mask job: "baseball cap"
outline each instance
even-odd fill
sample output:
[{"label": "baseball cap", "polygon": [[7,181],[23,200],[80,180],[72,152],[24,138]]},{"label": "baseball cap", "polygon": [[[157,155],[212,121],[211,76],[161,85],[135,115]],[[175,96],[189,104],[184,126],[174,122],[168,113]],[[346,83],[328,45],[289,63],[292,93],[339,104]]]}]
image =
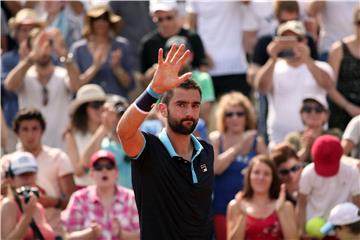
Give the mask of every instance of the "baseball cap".
[{"label": "baseball cap", "polygon": [[288,21],[284,23],[283,23],[278,27],[277,31],[277,35],[280,36],[285,32],[288,31],[290,31],[298,35],[303,36],[306,34],[306,31],[304,26],[302,22],[301,21],[291,20],[293,21]]},{"label": "baseball cap", "polygon": [[322,227],[320,231],[324,234],[326,234],[333,230],[335,226],[339,226],[351,224],[360,221],[360,210],[357,206],[352,203],[348,202],[347,202],[336,205],[332,210],[331,209],[328,219],[327,223]]},{"label": "baseball cap", "polygon": [[309,101],[314,101],[320,104],[324,109],[328,110],[328,105],[325,95],[307,95],[309,96],[305,96],[304,100],[303,98],[303,105],[304,103],[304,102]]},{"label": "baseball cap", "polygon": [[116,165],[116,162],[115,157],[110,151],[104,150],[100,150],[96,152],[91,156],[90,163],[90,167],[93,167],[96,162],[101,159],[106,159],[110,161],[115,165]]},{"label": "baseball cap", "polygon": [[315,168],[315,172],[319,175],[325,177],[330,177],[336,175],[339,169],[340,164],[340,160],[343,153],[343,150],[340,141],[337,137],[330,135],[323,135],[318,137],[312,145],[311,152]]},{"label": "baseball cap", "polygon": [[150,0],[150,4],[149,9],[150,9],[150,13],[154,13],[157,11],[168,11],[177,10],[178,6],[176,0]]},{"label": "baseball cap", "polygon": [[36,161],[34,157],[31,153],[25,152],[17,152],[12,155],[13,156],[10,161],[10,169],[13,175],[15,175],[15,176],[30,172],[36,173],[38,169],[38,166]]}]

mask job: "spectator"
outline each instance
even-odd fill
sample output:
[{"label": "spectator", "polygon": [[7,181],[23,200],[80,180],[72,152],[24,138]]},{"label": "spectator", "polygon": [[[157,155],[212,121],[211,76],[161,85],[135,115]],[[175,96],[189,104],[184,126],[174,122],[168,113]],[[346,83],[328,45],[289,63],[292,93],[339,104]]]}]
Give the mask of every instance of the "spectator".
[{"label": "spectator", "polygon": [[90,174],[95,183],[95,186],[89,186],[83,189],[77,191],[72,195],[68,205],[62,215],[62,221],[63,221],[67,239],[120,239],[124,240],[131,239],[139,239],[140,232],[138,214],[135,201],[134,193],[130,190],[116,185],[116,179],[118,174],[115,157],[111,152],[101,150],[94,153],[91,158],[90,167]]},{"label": "spectator", "polygon": [[217,107],[216,117],[217,123],[217,130],[210,133],[210,141],[214,148],[214,154],[215,158],[214,163],[215,183],[213,201],[214,222],[216,238],[217,240],[226,239],[226,209],[229,202],[234,198],[236,193],[243,189],[244,184],[243,171],[247,168],[250,161],[256,154],[267,154],[267,148],[262,138],[257,136],[255,111],[250,101],[246,96],[239,92],[230,92],[222,96]]},{"label": "spectator", "polygon": [[330,50],[328,62],[334,70],[335,76],[337,82],[336,86],[328,93],[331,98],[330,105],[331,116],[330,114],[329,126],[342,129],[343,131],[353,116],[360,115],[360,75],[359,71],[360,67],[360,5],[354,10],[353,20],[354,34],[346,37],[334,43]]},{"label": "spectator", "polygon": [[247,63],[242,41],[242,28],[243,6],[241,2],[237,1],[206,2],[196,1],[189,1],[186,9],[189,14],[190,24],[190,28],[197,31],[203,41],[209,59],[208,62],[209,72],[213,81],[215,92],[217,98],[223,94],[232,91],[238,91],[249,97],[250,91],[250,87],[246,81]]},{"label": "spectator", "polygon": [[[58,147],[63,148],[62,134],[68,121],[68,116],[61,111],[67,112],[71,96],[80,86],[78,69],[74,65],[70,56],[68,56],[61,33],[54,29],[50,32],[40,31],[34,31],[31,36],[28,56],[20,61],[16,66],[7,76],[5,80],[5,88],[10,91],[15,91],[19,98],[19,104],[20,108],[31,106],[40,109],[47,123],[48,127],[44,134],[44,143],[52,147]],[[64,67],[55,66],[51,60],[51,54],[55,52],[59,56],[61,56],[60,61],[64,63]]]},{"label": "spectator", "polygon": [[326,61],[328,56],[329,49],[334,42],[339,40],[351,34],[351,13],[358,4],[358,1],[333,1],[317,0],[313,0],[308,2],[307,13],[309,16],[319,20],[320,31],[318,40],[319,44],[319,48],[320,58],[318,58],[322,61]]},{"label": "spectator", "polygon": [[[332,79],[332,69],[327,63],[315,61],[310,57],[310,52],[309,48],[306,44],[305,29],[302,23],[298,21],[287,21],[279,26],[277,32],[279,37],[267,47],[268,54],[271,56],[265,65],[260,68],[256,74],[255,79],[255,86],[259,92],[266,93],[269,101],[269,113],[267,119],[267,129],[270,140],[269,146],[272,147],[283,140],[286,134],[292,131],[300,131],[303,127],[301,121],[300,116],[297,112],[306,94],[312,94],[326,97],[326,90],[330,89],[334,83]],[[284,52],[291,54],[283,56]]]},{"label": "spectator", "polygon": [[265,155],[259,155],[253,158],[246,173],[245,180],[245,187],[243,192],[239,192],[229,204],[227,212],[227,225],[228,235],[227,239],[231,240],[240,239],[298,239],[294,208],[292,204],[285,200],[285,185],[283,184],[280,190],[280,182],[276,172],[274,163]]},{"label": "spectator", "polygon": [[38,166],[34,157],[32,154],[24,152],[18,152],[12,155],[8,169],[6,173],[8,174],[11,182],[10,190],[8,192],[8,196],[1,200],[1,238],[6,239],[54,239],[54,231],[48,223],[42,206],[38,201],[38,196],[35,194],[39,194],[38,189],[36,186],[36,175],[38,170]]},{"label": "spectator", "polygon": [[[11,18],[8,23],[9,28],[12,36],[16,39],[17,44],[16,48],[2,54],[1,57],[1,105],[4,112],[4,116],[8,127],[11,128],[14,116],[15,116],[19,108],[18,103],[18,97],[14,92],[6,90],[5,85],[5,80],[9,72],[22,60],[28,55],[27,40],[30,32],[35,28],[43,28],[46,24],[40,20],[32,9],[24,8],[17,13],[15,17]],[[9,152],[14,151],[16,142],[15,135],[11,132],[9,132],[8,144],[6,147],[6,151]]]},{"label": "spectator", "polygon": [[344,150],[344,154],[347,155],[351,154],[354,157],[360,159],[360,114],[352,119],[346,128],[344,133],[342,137],[342,146]]},{"label": "spectator", "polygon": [[305,236],[304,228],[307,221],[314,217],[321,217],[327,219],[330,211],[336,205],[347,201],[351,201],[359,206],[360,204],[360,196],[359,173],[356,168],[345,163],[341,159],[343,151],[340,142],[336,137],[329,135],[324,135],[317,138],[312,146],[311,151],[313,162],[308,165],[303,169],[300,180],[299,189],[299,193],[297,205],[297,215],[301,236]]},{"label": "spectator", "polygon": [[[190,54],[188,50],[184,53],[185,46],[181,45],[178,49],[174,44],[164,61],[163,56],[163,50],[159,48],[158,67],[154,75],[152,82],[144,93],[129,107],[120,120],[117,127],[117,134],[127,155],[131,157],[133,185],[140,217],[141,239],[211,239],[213,230],[211,216],[211,199],[213,184],[213,150],[211,145],[196,138],[191,134],[195,128],[200,112],[201,91],[199,86],[194,81],[190,80],[191,73],[186,73],[178,77],[178,73],[188,59]],[[164,95],[158,107],[163,117],[167,119],[167,126],[158,137],[151,134],[140,132],[139,127],[149,113],[152,106],[162,93]]]},{"label": "spectator", "polygon": [[337,238],[340,240],[360,239],[360,211],[358,207],[352,203],[346,202],[337,205],[331,210],[329,216],[327,224],[322,227],[321,230],[322,233],[328,233],[332,230],[334,230]]},{"label": "spectator", "polygon": [[299,182],[303,165],[296,153],[290,144],[282,143],[277,145],[272,149],[271,154],[271,159],[275,164],[280,181],[285,184],[286,190],[286,199],[291,202],[292,202],[295,207],[297,201],[299,186]]},{"label": "spectator", "polygon": [[206,67],[205,53],[203,44],[198,34],[194,32],[183,29],[180,24],[178,6],[175,0],[168,1],[160,0],[150,0],[150,13],[153,21],[157,26],[156,30],[145,35],[142,39],[140,45],[140,57],[141,71],[143,75],[143,86],[146,87],[151,80],[156,69],[156,65],[158,58],[157,50],[161,48],[165,49],[165,43],[169,38],[177,35],[185,37],[191,46],[193,53],[193,58],[190,65],[195,69],[200,69]]},{"label": "spectator", "polygon": [[77,187],[84,187],[92,184],[92,180],[88,174],[88,159],[84,159],[85,146],[89,145],[94,135],[99,128],[101,124],[102,107],[106,99],[105,93],[101,87],[95,84],[86,84],[79,89],[74,100],[71,102],[69,111],[71,120],[69,125],[64,134],[64,139],[68,155],[73,165],[75,174],[74,179]]},{"label": "spectator", "polygon": [[[58,148],[52,148],[42,144],[42,137],[45,130],[46,124],[45,120],[39,110],[32,108],[23,108],[25,109],[20,109],[14,120],[14,130],[20,140],[21,146],[20,151],[30,152],[35,158],[38,165],[38,173],[36,179],[36,183],[42,191],[38,200],[45,209],[45,216],[51,226],[54,230],[57,237],[62,237],[62,227],[60,221],[60,211],[65,208],[71,195],[75,189],[73,178],[73,170],[71,162],[66,154]],[[1,160],[2,169],[7,169],[9,162],[18,152],[14,152],[3,156]]]},{"label": "spectator", "polygon": [[308,163],[312,162],[311,153],[311,148],[313,143],[319,135],[330,134],[335,136],[341,139],[341,131],[337,129],[324,129],[327,124],[330,112],[329,113],[327,101],[324,96],[318,95],[320,96],[310,96],[305,98],[300,109],[301,120],[302,120],[304,127],[303,131],[290,132],[285,138],[285,142],[289,143],[293,146],[297,153],[301,162],[304,163]]},{"label": "spectator", "polygon": [[133,66],[127,39],[116,35],[118,34],[122,21],[121,17],[112,13],[112,11],[105,5],[98,5],[90,8],[87,12],[83,32],[85,38],[74,43],[71,48],[75,60],[80,70],[80,80],[81,84],[92,83],[100,85],[106,93],[117,94],[127,98],[130,90],[134,87],[134,82],[132,74]]}]

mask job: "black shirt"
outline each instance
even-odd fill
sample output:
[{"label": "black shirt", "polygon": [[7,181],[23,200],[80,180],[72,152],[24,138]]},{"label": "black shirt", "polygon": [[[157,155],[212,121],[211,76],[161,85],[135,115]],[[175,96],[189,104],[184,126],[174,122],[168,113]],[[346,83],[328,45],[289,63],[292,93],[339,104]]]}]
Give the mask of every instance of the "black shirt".
[{"label": "black shirt", "polygon": [[[164,48],[165,44],[168,39],[161,36],[157,30],[152,32],[144,36],[145,37],[141,40],[140,49],[140,58],[141,72],[144,73],[158,61],[158,52],[159,48]],[[191,47],[191,50],[193,54],[192,67],[196,69],[201,65],[206,64],[205,53],[204,47],[199,35],[194,32],[186,30],[182,28],[177,35],[186,37]]]},{"label": "black shirt", "polygon": [[207,143],[192,136],[192,141],[194,145],[194,152],[192,162],[183,159],[177,155],[170,142],[164,130],[159,137],[147,133],[143,133],[146,141],[145,147],[137,159],[132,160],[132,178],[137,207],[139,212],[141,235],[141,239],[168,240],[178,239],[189,240],[212,239],[213,229],[211,207],[214,176],[213,169],[213,163],[214,155],[212,146]]}]

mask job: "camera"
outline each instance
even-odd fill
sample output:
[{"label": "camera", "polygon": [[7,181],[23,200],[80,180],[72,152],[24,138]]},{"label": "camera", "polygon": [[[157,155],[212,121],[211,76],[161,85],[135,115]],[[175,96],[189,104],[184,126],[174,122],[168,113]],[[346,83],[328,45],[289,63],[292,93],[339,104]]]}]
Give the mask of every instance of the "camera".
[{"label": "camera", "polygon": [[29,201],[31,192],[35,194],[34,195],[38,197],[40,196],[39,191],[39,189],[37,187],[23,186],[16,189],[16,192],[18,196],[22,196],[24,199],[25,203],[27,203]]},{"label": "camera", "polygon": [[281,51],[278,53],[278,57],[290,59],[295,57],[295,53],[294,53],[293,49],[289,48],[290,49],[285,49]]}]

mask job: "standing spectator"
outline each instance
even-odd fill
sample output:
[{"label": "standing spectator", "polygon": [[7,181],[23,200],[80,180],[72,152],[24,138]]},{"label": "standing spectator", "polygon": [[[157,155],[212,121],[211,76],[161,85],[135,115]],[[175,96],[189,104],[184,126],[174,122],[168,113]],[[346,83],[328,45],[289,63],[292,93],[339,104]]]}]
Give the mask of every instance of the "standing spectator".
[{"label": "standing spectator", "polygon": [[282,143],[277,145],[272,149],[271,154],[271,159],[275,164],[280,181],[285,184],[286,190],[286,199],[293,203],[295,207],[297,201],[299,186],[299,182],[301,174],[302,169],[304,164],[300,160],[292,146],[286,143]]},{"label": "standing spectator", "polygon": [[104,150],[96,151],[91,157],[90,166],[90,174],[96,184],[77,191],[72,195],[68,205],[64,212],[62,213],[62,217],[67,239],[113,239],[130,240],[139,239],[140,232],[138,214],[134,194],[131,190],[116,185],[116,179],[118,174],[115,157],[112,153]]},{"label": "standing spectator", "polygon": [[[33,31],[29,41],[29,54],[16,65],[7,76],[5,80],[5,88],[10,91],[15,91],[19,98],[19,104],[20,108],[31,106],[40,109],[47,123],[47,129],[44,134],[44,143],[52,147],[58,147],[63,148],[64,146],[62,139],[62,135],[68,121],[68,115],[61,111],[67,112],[71,99],[72,95],[80,86],[79,75],[79,71],[73,63],[71,58],[68,54],[61,33],[53,28],[52,32],[38,31]],[[52,52],[60,56],[60,61],[64,63],[64,67],[55,66],[52,62],[51,57]]]},{"label": "standing spectator", "polygon": [[351,34],[352,31],[351,26],[351,13],[358,4],[358,1],[333,1],[317,0],[313,0],[308,2],[307,13],[309,16],[319,20],[320,33],[318,43],[319,41],[319,45],[320,61],[326,61],[328,57],[328,53],[332,44],[337,41]]},{"label": "standing spectator", "polygon": [[227,225],[228,235],[227,239],[231,240],[244,239],[265,239],[269,240],[288,239],[298,239],[294,208],[292,204],[285,200],[285,185],[283,184],[280,190],[280,182],[276,172],[274,163],[265,155],[259,155],[253,158],[246,173],[245,180],[245,187],[243,191],[238,193],[235,198],[229,204],[227,212]]},{"label": "standing spectator", "polygon": [[[60,221],[60,211],[65,208],[71,195],[75,189],[73,178],[73,170],[71,162],[66,154],[59,149],[50,147],[42,144],[42,137],[45,130],[46,124],[45,120],[39,110],[32,108],[23,108],[25,109],[20,109],[14,120],[14,130],[20,140],[21,146],[20,151],[30,152],[35,158],[38,165],[38,172],[36,180],[36,183],[42,191],[38,200],[45,209],[45,215],[51,226],[54,230],[56,236],[61,237],[62,235],[62,227]],[[19,152],[15,152],[10,154],[3,156],[1,160],[2,169],[7,169],[10,159]]]},{"label": "standing spectator", "polygon": [[310,96],[305,98],[300,109],[301,119],[305,128],[301,131],[290,132],[286,135],[284,141],[289,143],[293,146],[297,153],[301,162],[306,163],[312,162],[311,153],[311,148],[313,143],[319,135],[330,134],[336,136],[340,139],[341,137],[341,131],[337,129],[324,129],[327,124],[330,112],[329,111],[327,102],[324,96],[318,95],[320,96]]},{"label": "standing spectator", "polygon": [[329,126],[344,130],[346,126],[353,117],[360,114],[360,57],[360,6],[355,9],[353,17],[354,34],[334,43],[330,50],[328,62],[334,70],[335,78],[337,82],[336,86],[329,93],[331,98],[330,105],[330,110],[332,114],[330,115]]},{"label": "standing spectator", "polygon": [[[332,77],[332,69],[327,63],[315,61],[311,58],[309,48],[306,44],[305,29],[302,23],[298,21],[287,21],[279,26],[277,32],[278,38],[266,47],[270,57],[266,64],[259,69],[255,77],[255,85],[258,91],[262,93],[266,93],[269,101],[269,111],[267,119],[267,130],[270,140],[269,144],[270,148],[284,140],[285,135],[291,131],[298,131],[303,128],[298,110],[306,94],[320,95],[326,97],[326,90],[330,89],[334,84]],[[281,55],[285,52],[290,52],[290,55]]]},{"label": "standing spectator", "polygon": [[266,154],[267,150],[266,146],[262,138],[256,134],[256,119],[254,109],[249,99],[241,93],[237,92],[231,92],[222,96],[217,107],[216,117],[217,123],[217,130],[210,134],[210,141],[214,148],[214,154],[215,158],[214,163],[215,183],[213,201],[213,205],[215,232],[217,240],[226,239],[226,209],[229,202],[234,198],[236,193],[243,189],[244,183],[243,172],[250,162],[253,157],[258,154]]},{"label": "standing spectator", "polygon": [[143,74],[143,84],[145,88],[150,82],[156,69],[157,57],[157,50],[161,48],[165,49],[166,40],[176,35],[185,37],[191,46],[193,53],[193,58],[190,65],[195,69],[199,69],[206,67],[206,63],[204,47],[199,35],[194,32],[182,28],[179,19],[179,9],[175,0],[168,1],[160,0],[150,0],[150,12],[153,21],[157,26],[156,30],[145,35],[141,41],[140,48],[140,57],[141,71]]},{"label": "standing spectator", "polygon": [[351,120],[347,126],[343,134],[342,139],[342,146],[344,150],[344,154],[347,155],[351,154],[354,157],[360,159],[360,115],[358,115]]},{"label": "standing spectator", "polygon": [[91,83],[100,85],[106,93],[117,94],[127,98],[130,90],[134,87],[134,82],[132,73],[133,69],[133,65],[130,53],[129,44],[126,39],[117,35],[120,29],[122,22],[121,17],[112,13],[112,11],[105,5],[97,5],[87,10],[83,32],[85,38],[74,43],[71,48],[75,60],[80,70],[80,80],[82,84]]},{"label": "standing spectator", "polygon": [[243,14],[242,3],[238,1],[206,2],[195,1],[188,1],[187,10],[190,20],[190,28],[197,31],[204,43],[205,48],[209,58],[209,72],[213,81],[216,98],[221,95],[230,91],[239,91],[249,97],[250,91],[250,87],[246,80],[247,63],[242,41],[242,20]]},{"label": "standing spectator", "polygon": [[95,84],[86,84],[79,89],[74,100],[71,102],[69,111],[70,115],[70,123],[64,134],[64,139],[68,155],[73,165],[75,174],[74,179],[77,187],[83,187],[92,184],[92,180],[88,174],[88,160],[84,158],[84,151],[86,147],[91,141],[94,135],[100,126],[102,119],[102,107],[106,99],[106,95],[102,88]]},{"label": "standing spectator", "polygon": [[354,204],[349,202],[345,202],[337,205],[331,210],[329,215],[328,222],[321,229],[321,233],[328,233],[332,230],[334,230],[337,238],[340,240],[360,239],[360,209]]},{"label": "standing spectator", "polygon": [[310,219],[314,217],[321,217],[326,219],[329,215],[330,210],[336,205],[347,201],[351,201],[359,206],[360,204],[360,182],[358,170],[354,167],[343,162],[341,158],[343,151],[340,142],[336,137],[329,135],[323,135],[316,139],[312,147],[311,151],[313,162],[308,165],[304,168],[300,179],[297,209],[297,215],[301,236],[305,236],[305,223]]},{"label": "standing spectator", "polygon": [[[27,57],[28,54],[27,41],[30,32],[35,28],[43,28],[46,24],[40,20],[32,9],[24,8],[17,13],[15,17],[14,17],[9,20],[8,25],[12,35],[16,40],[17,44],[16,48],[2,54],[1,57],[1,105],[4,112],[4,116],[8,127],[11,128],[14,116],[15,116],[19,108],[18,103],[18,97],[14,92],[6,90],[5,85],[5,80],[8,74],[20,61]],[[8,144],[5,150],[9,152],[15,150],[15,146],[16,142],[14,134],[10,131],[9,134]]]},{"label": "standing spectator", "polygon": [[33,155],[26,152],[18,152],[12,156],[6,173],[10,179],[11,185],[8,192],[8,196],[1,200],[1,217],[2,221],[1,228],[1,237],[4,239],[40,239],[39,236],[41,233],[42,239],[54,239],[54,231],[48,223],[42,206],[38,201],[39,190],[36,186],[36,176],[38,169],[38,165]]},{"label": "standing spectator", "polygon": [[[194,81],[190,80],[191,73],[185,73],[179,77],[178,73],[188,59],[190,54],[188,50],[184,53],[185,46],[181,45],[178,49],[174,44],[163,61],[163,49],[159,49],[158,58],[158,66],[151,83],[145,92],[129,107],[120,120],[117,127],[117,132],[126,154],[132,158],[132,176],[135,195],[140,217],[141,239],[211,239],[212,235],[211,197],[213,188],[213,151],[212,146],[204,141],[198,139],[191,134],[195,128],[200,114],[201,91],[199,87]],[[140,131],[139,127],[149,113],[152,106],[162,94],[164,94],[158,107],[161,113],[167,120],[167,124],[164,130],[157,136]]]}]

